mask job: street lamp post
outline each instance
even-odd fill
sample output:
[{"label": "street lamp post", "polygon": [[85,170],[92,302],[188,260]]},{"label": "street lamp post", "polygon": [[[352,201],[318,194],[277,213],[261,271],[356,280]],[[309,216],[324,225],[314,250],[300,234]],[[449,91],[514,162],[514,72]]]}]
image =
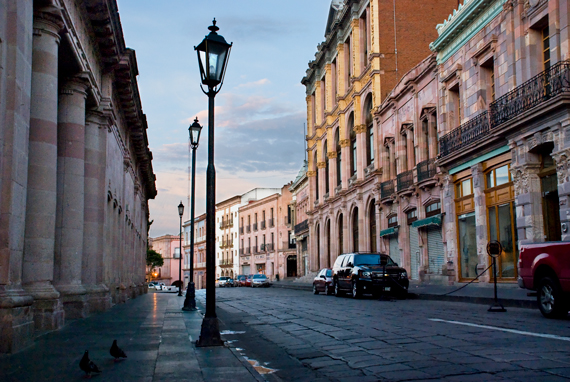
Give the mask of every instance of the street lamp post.
[{"label": "street lamp post", "polygon": [[179,245],[179,279],[178,296],[182,296],[182,288],[183,284],[181,280],[182,256],[182,219],[184,211],[184,206],[181,201],[178,206],[178,210],[180,218],[180,233],[179,240],[180,238]]},{"label": "street lamp post", "polygon": [[182,310],[187,311],[192,311],[196,309],[195,292],[195,287],[193,275],[194,269],[193,265],[194,261],[194,236],[195,192],[195,178],[196,156],[196,150],[199,144],[200,134],[202,127],[198,122],[197,117],[189,129],[190,142],[192,150],[192,166],[191,189],[191,213],[190,220],[191,218],[190,238],[190,278],[184,303]]},{"label": "street lamp post", "polygon": [[223,37],[217,34],[218,28],[214,18],[213,25],[208,28],[210,32],[195,49],[197,52],[202,84],[208,87],[208,91],[202,90],[208,97],[209,101],[208,126],[208,164],[206,177],[207,181],[206,214],[206,311],[202,322],[200,338],[197,342],[197,346],[202,347],[223,345],[219,331],[219,326],[215,308],[215,178],[214,155],[214,98],[222,87],[227,63],[232,45],[227,43]]}]

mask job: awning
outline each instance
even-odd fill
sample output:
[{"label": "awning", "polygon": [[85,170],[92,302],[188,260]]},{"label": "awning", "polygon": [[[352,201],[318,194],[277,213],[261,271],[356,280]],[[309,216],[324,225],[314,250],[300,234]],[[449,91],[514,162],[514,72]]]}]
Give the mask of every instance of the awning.
[{"label": "awning", "polygon": [[393,227],[383,230],[380,231],[380,237],[397,234],[398,230],[398,227]]},{"label": "awning", "polygon": [[434,216],[413,222],[412,225],[413,228],[417,228],[424,227],[432,225],[437,226],[441,226],[442,222],[442,216],[443,215],[439,214]]}]

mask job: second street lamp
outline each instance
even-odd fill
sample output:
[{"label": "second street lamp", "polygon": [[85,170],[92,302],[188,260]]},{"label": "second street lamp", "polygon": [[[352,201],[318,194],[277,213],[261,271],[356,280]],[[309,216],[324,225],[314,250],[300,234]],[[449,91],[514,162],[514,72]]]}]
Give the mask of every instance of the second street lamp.
[{"label": "second street lamp", "polygon": [[189,134],[192,151],[192,165],[191,188],[191,214],[190,218],[191,222],[190,235],[190,280],[187,289],[186,296],[182,310],[187,311],[191,311],[196,309],[195,292],[195,287],[193,275],[194,269],[193,265],[194,261],[194,224],[195,216],[194,218],[195,210],[195,178],[196,156],[196,150],[199,144],[199,140],[202,127],[198,122],[197,116],[195,121],[189,128]]},{"label": "second street lamp", "polygon": [[184,206],[181,201],[178,206],[178,210],[180,218],[180,234],[179,239],[180,237],[179,246],[180,244],[179,251],[179,277],[178,296],[182,296],[182,290],[183,284],[181,280],[182,255],[182,219],[184,211]]},{"label": "second street lamp", "polygon": [[213,25],[208,28],[210,32],[195,49],[197,52],[202,84],[208,87],[208,91],[202,90],[209,98],[208,129],[208,164],[206,177],[207,181],[206,214],[206,309],[202,324],[200,337],[196,345],[202,347],[223,345],[219,330],[219,325],[215,309],[215,260],[216,256],[215,241],[215,178],[214,155],[214,97],[220,90],[222,86],[226,67],[232,45],[227,43],[223,37],[217,34],[218,29],[214,18]]}]

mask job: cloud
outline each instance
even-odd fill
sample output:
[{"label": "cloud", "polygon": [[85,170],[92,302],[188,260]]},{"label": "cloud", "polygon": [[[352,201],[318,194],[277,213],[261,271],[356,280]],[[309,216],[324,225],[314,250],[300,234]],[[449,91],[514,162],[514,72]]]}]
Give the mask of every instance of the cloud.
[{"label": "cloud", "polygon": [[236,89],[243,88],[248,88],[257,87],[265,85],[271,84],[271,81],[269,79],[265,78],[257,81],[250,82],[241,84],[237,86],[236,85]]}]

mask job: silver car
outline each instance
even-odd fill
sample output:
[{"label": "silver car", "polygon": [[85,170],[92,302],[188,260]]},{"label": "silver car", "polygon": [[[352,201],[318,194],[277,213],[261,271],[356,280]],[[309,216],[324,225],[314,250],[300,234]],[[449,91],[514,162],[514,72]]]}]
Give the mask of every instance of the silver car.
[{"label": "silver car", "polygon": [[270,285],[267,276],[263,274],[257,274],[253,275],[251,286],[254,287],[267,287]]}]

